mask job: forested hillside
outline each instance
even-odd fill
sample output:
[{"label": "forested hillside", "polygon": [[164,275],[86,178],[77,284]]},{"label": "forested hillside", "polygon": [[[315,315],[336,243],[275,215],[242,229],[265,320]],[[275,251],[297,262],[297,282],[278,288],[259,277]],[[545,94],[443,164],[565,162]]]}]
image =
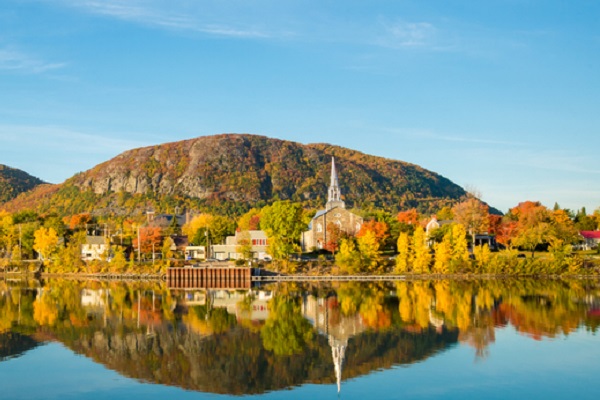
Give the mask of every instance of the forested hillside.
[{"label": "forested hillside", "polygon": [[21,170],[13,168],[0,164],[0,204],[1,204],[15,198],[21,193],[28,191],[39,185],[44,183],[43,181]]},{"label": "forested hillside", "polygon": [[435,211],[458,200],[466,191],[442,176],[413,164],[367,155],[357,151],[326,144],[303,144],[253,135],[239,134],[222,134],[130,150],[85,172],[79,173],[55,188],[46,187],[20,197],[5,206],[14,212],[25,206],[44,212],[53,212],[66,215],[89,211],[114,215],[127,215],[150,207],[159,212],[172,212],[176,209],[201,209],[226,214],[239,214],[250,208],[285,199],[303,203],[307,207],[321,208],[326,201],[330,172],[331,156],[335,157],[342,193],[347,206],[367,209],[382,208],[394,213],[403,209],[416,208],[422,212]]}]

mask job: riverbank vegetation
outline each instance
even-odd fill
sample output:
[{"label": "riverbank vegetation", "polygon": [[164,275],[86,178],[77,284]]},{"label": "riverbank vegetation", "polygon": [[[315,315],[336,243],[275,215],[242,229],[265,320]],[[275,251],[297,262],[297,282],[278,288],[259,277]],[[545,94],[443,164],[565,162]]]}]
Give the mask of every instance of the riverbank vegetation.
[{"label": "riverbank vegetation", "polygon": [[[584,241],[579,232],[599,230],[600,222],[600,208],[590,215],[583,209],[574,211],[555,206],[551,210],[538,202],[526,201],[512,208],[503,216],[489,213],[488,207],[473,196],[468,196],[451,207],[443,207],[434,215],[423,215],[414,208],[394,214],[380,209],[351,210],[365,219],[356,236],[348,236],[333,224],[327,227],[327,241],[322,249],[313,249],[308,253],[300,253],[299,238],[316,212],[289,201],[277,201],[271,205],[251,210],[241,216],[213,215],[199,212],[191,213],[185,224],[180,225],[176,216],[151,219],[148,214],[129,217],[105,216],[100,217],[85,213],[63,216],[54,213],[43,215],[28,210],[12,213],[0,210],[0,272],[21,269],[24,261],[36,259],[43,264],[45,273],[64,273],[161,274],[172,266],[181,266],[185,263],[183,250],[185,245],[208,246],[224,242],[226,237],[237,232],[243,238],[246,231],[262,229],[268,234],[268,251],[273,258],[272,269],[286,273],[369,274],[438,275],[471,274],[520,275],[549,274],[599,274],[598,247]],[[99,240],[102,252],[86,259],[84,248],[91,237]],[[238,252],[244,257],[237,265],[247,265],[252,256],[251,245],[240,240]],[[30,263],[26,269],[33,270],[37,267]]]}]

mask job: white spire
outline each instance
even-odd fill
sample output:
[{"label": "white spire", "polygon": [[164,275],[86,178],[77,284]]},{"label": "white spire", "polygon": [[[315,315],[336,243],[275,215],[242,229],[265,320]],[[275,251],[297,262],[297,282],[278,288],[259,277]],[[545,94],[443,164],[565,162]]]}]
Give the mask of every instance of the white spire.
[{"label": "white spire", "polygon": [[332,335],[328,335],[328,341],[330,346],[332,350],[332,356],[333,360],[337,386],[338,394],[341,390],[342,370],[345,357],[345,353],[347,345],[347,340],[345,341],[336,340]]},{"label": "white spire", "polygon": [[339,185],[338,178],[336,170],[334,157],[332,157],[331,166],[331,170],[330,185],[328,191],[328,195],[327,210],[335,207],[339,207],[344,208],[345,206],[341,198],[341,193]]}]

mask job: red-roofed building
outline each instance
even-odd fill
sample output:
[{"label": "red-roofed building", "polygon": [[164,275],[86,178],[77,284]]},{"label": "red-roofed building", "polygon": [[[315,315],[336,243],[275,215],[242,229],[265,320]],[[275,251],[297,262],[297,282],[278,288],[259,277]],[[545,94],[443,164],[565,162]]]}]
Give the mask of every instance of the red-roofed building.
[{"label": "red-roofed building", "polygon": [[584,249],[586,250],[598,247],[600,243],[600,231],[580,231],[580,234],[584,240]]}]

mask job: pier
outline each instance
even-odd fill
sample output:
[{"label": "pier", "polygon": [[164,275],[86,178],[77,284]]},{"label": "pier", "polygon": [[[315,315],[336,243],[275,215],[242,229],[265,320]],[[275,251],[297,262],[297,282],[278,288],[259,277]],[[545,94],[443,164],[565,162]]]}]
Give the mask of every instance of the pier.
[{"label": "pier", "polygon": [[247,267],[221,266],[202,266],[198,267],[170,268],[167,271],[167,284],[170,289],[203,288],[216,289],[250,289],[252,284],[252,269]]}]

